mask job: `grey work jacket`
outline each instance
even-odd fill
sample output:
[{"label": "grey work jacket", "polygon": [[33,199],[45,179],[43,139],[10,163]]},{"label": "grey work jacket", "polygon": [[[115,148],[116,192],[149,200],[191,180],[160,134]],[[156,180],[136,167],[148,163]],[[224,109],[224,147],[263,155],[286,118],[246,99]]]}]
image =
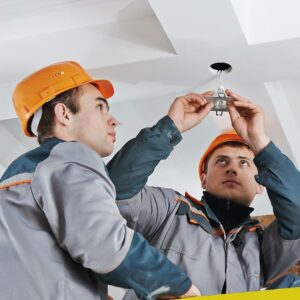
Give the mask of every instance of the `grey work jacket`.
[{"label": "grey work jacket", "polygon": [[[265,283],[290,267],[300,259],[300,175],[290,160],[280,152],[272,142],[257,155],[254,161],[258,169],[257,181],[266,187],[277,219],[260,234],[255,221],[247,220],[232,230],[226,235],[221,225],[204,199],[200,202],[189,196],[184,196],[171,189],[146,186],[147,179],[161,159],[167,158],[173,148],[181,139],[180,134],[170,118],[165,117],[154,126],[141,131],[136,138],[130,141],[119,151],[108,165],[110,176],[116,187],[118,204],[121,213],[127,220],[128,226],[144,235],[151,244],[158,248],[173,262],[187,272],[193,282],[200,290],[203,295],[221,294],[225,283],[227,293],[259,290]],[[126,299],[136,299],[133,290],[126,293]]]},{"label": "grey work jacket", "polygon": [[126,226],[126,222],[120,214],[115,201],[115,188],[108,176],[102,158],[94,151],[85,145],[75,142],[66,142],[51,138],[39,147],[21,156],[9,167],[1,179],[0,194],[0,298],[7,300],[15,299],[38,300],[86,300],[107,299],[107,284],[115,285],[134,289],[141,298],[150,299],[162,292],[179,295],[187,291],[191,284],[186,274],[168,260],[158,251],[147,243],[143,237]]}]

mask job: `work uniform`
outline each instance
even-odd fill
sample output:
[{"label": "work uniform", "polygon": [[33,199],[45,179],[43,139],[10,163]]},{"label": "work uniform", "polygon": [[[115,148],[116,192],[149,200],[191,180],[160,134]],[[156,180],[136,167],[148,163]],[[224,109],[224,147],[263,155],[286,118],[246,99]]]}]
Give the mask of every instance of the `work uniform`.
[{"label": "work uniform", "polygon": [[[248,217],[252,209],[215,196],[205,192],[200,202],[188,194],[183,195],[171,189],[149,186],[145,185],[149,176],[161,159],[166,159],[176,145],[181,139],[181,135],[170,118],[166,116],[151,128],[143,129],[136,138],[128,142],[114,157],[108,165],[110,176],[116,187],[118,204],[121,214],[126,218],[128,226],[141,233],[153,245],[158,248],[174,263],[186,271],[195,285],[199,288],[202,295],[251,291],[258,290],[270,280],[283,272],[300,260],[300,224],[299,220],[300,210],[300,174],[292,163],[272,142],[255,157],[254,162],[259,170],[255,180],[266,187],[277,219],[262,232],[259,222]],[[130,291],[126,293],[126,299],[135,299],[134,292]]]},{"label": "work uniform", "polygon": [[66,142],[53,138],[47,140],[39,147],[23,155],[11,164],[1,179],[0,194],[0,281],[1,299],[60,300],[77,300],[107,299],[107,284],[134,289],[141,299],[150,299],[163,292],[178,295],[185,293],[191,287],[191,282],[185,273],[175,266],[159,251],[149,245],[141,235],[128,228],[115,203],[115,188],[108,176],[102,158],[93,150],[87,146],[78,142]]}]

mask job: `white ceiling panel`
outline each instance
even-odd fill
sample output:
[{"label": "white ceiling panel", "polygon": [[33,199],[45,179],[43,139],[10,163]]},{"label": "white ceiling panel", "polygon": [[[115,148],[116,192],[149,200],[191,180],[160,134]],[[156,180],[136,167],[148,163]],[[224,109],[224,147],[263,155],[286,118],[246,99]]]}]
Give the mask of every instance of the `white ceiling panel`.
[{"label": "white ceiling panel", "polygon": [[247,41],[249,45],[279,41],[283,40],[299,38],[300,36],[300,21],[299,17],[300,3],[298,0],[291,0],[287,1],[281,0],[235,0],[231,0],[231,2]]},{"label": "white ceiling panel", "polygon": [[281,82],[279,81],[266,83],[266,87],[271,98],[273,106],[276,111],[277,117],[280,123],[283,128],[292,152],[293,158],[298,167],[300,166],[300,123],[298,114],[299,110],[299,103],[294,100],[299,99],[299,90],[298,79],[294,84],[291,82]]},{"label": "white ceiling panel", "polygon": [[5,41],[61,31],[66,31],[71,29],[124,21],[153,16],[153,11],[146,0],[88,0],[57,0],[43,1],[33,0],[23,1],[16,0],[12,1],[0,1],[0,41]]}]

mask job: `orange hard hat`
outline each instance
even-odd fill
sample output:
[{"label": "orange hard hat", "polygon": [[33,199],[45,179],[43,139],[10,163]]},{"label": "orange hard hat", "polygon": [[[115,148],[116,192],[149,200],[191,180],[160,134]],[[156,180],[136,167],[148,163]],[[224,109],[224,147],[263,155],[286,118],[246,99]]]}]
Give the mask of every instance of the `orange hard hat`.
[{"label": "orange hard hat", "polygon": [[208,156],[218,147],[223,144],[227,142],[239,142],[244,144],[248,146],[248,144],[234,131],[236,130],[231,130],[221,134],[214,139],[208,147],[201,158],[199,164],[198,169],[200,177],[201,179],[201,175],[204,173],[206,161]]},{"label": "orange hard hat", "polygon": [[17,85],[13,94],[13,101],[15,109],[22,126],[24,133],[28,136],[34,136],[28,128],[28,123],[33,114],[47,102],[51,100],[56,96],[61,93],[76,87],[89,83],[93,84],[101,93],[105,99],[110,98],[114,93],[113,87],[110,81],[106,80],[94,80],[77,62],[71,61],[66,61],[53,64],[37,71],[23,80]]}]

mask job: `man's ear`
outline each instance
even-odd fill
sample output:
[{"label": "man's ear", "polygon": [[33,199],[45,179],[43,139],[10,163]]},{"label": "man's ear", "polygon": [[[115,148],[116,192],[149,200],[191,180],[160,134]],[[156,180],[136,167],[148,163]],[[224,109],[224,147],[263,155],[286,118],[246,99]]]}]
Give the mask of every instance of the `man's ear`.
[{"label": "man's ear", "polygon": [[201,182],[201,185],[203,189],[206,189],[206,174],[204,173],[202,173],[200,178]]},{"label": "man's ear", "polygon": [[57,122],[58,122],[62,125],[66,126],[69,125],[70,121],[70,112],[68,108],[67,108],[65,104],[61,103],[57,103],[54,108],[55,118],[56,116]]},{"label": "man's ear", "polygon": [[258,185],[257,189],[256,194],[262,194],[264,190],[264,186],[263,186],[259,184]]}]

